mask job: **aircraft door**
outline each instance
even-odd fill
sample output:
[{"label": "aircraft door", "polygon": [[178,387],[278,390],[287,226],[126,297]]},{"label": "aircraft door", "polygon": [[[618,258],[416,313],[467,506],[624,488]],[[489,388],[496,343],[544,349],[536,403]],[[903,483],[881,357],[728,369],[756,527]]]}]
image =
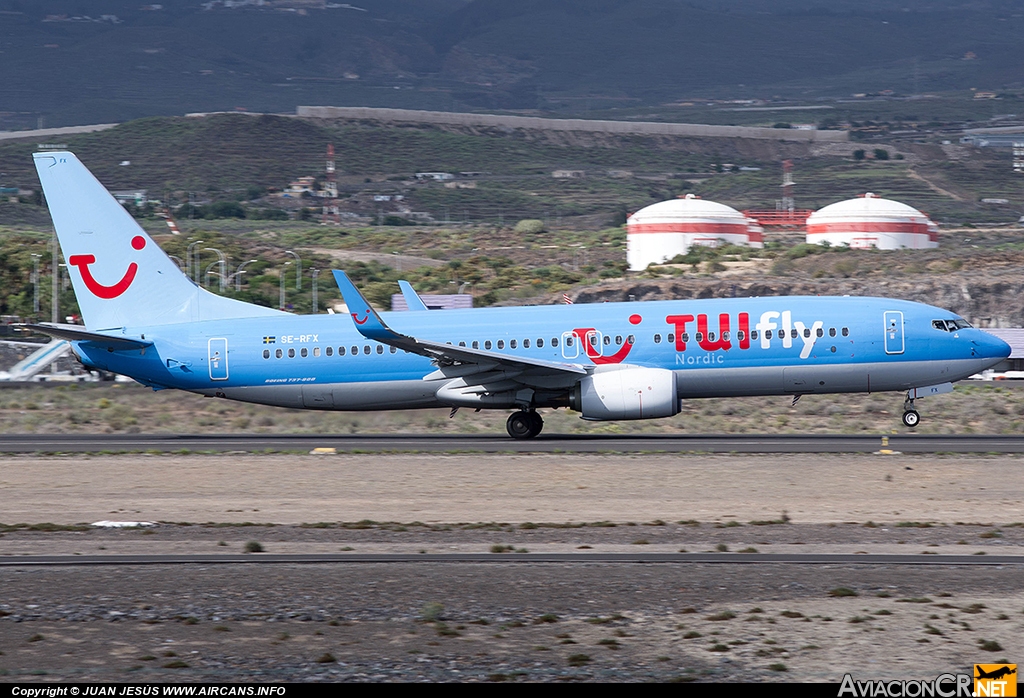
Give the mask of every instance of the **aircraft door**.
[{"label": "aircraft door", "polygon": [[579,353],[579,341],[573,332],[563,332],[561,336],[562,354],[563,358],[568,359],[574,359],[578,357]]},{"label": "aircraft door", "polygon": [[585,350],[588,357],[592,359],[602,356],[603,348],[603,333],[596,330],[589,330],[586,335]]},{"label": "aircraft door", "polygon": [[902,311],[886,311],[884,314],[885,335],[884,340],[885,352],[888,354],[902,354],[905,348],[904,333],[904,319]]},{"label": "aircraft door", "polygon": [[228,367],[228,351],[226,338],[211,338],[208,342],[208,351],[209,373],[210,379],[214,381],[220,381],[227,380],[229,376]]}]

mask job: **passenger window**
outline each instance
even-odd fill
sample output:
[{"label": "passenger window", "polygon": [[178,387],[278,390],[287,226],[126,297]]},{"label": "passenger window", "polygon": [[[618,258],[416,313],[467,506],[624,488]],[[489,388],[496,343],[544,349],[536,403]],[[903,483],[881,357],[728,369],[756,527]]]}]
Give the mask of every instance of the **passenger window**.
[{"label": "passenger window", "polygon": [[543,348],[544,346],[544,342],[543,338],[538,338],[536,342],[537,347],[539,348]]},{"label": "passenger window", "polygon": [[833,326],[832,328],[829,328],[829,336],[831,337],[835,337],[836,335],[836,330]]},{"label": "passenger window", "polygon": [[797,338],[798,336],[798,331],[795,329],[791,329],[790,333],[790,337],[793,338]]},{"label": "passenger window", "polygon": [[282,350],[278,348],[275,352],[276,359],[277,358],[278,359],[282,358],[283,354]]},{"label": "passenger window", "polygon": [[816,336],[819,338],[823,337],[824,331],[823,333],[823,329],[819,327],[816,331]]},{"label": "passenger window", "polygon": [[623,340],[621,335],[616,335],[615,340],[616,345],[621,345]]},{"label": "passenger window", "polygon": [[397,349],[395,346],[391,346],[390,349],[390,353],[393,354],[397,353]]},{"label": "passenger window", "polygon": [[773,334],[772,330],[766,330],[764,336],[767,340],[771,340],[773,336]]},{"label": "passenger window", "polygon": [[269,359],[270,355],[270,351],[268,350],[263,350],[263,358],[265,359]]},{"label": "passenger window", "polygon": [[659,334],[655,334],[654,337],[654,343],[659,344],[661,343],[661,335]]},{"label": "passenger window", "polygon": [[381,343],[376,346],[376,353],[379,354],[383,354],[384,352],[384,347]]},{"label": "passenger window", "polygon": [[750,332],[750,339],[755,342],[758,338],[758,330],[754,330]]},{"label": "passenger window", "polygon": [[675,338],[674,333],[669,333],[666,338],[666,341],[671,344],[675,341]]},{"label": "passenger window", "polygon": [[294,348],[290,348],[288,351],[288,357],[290,358],[294,358],[295,356],[295,352]]},{"label": "passenger window", "polygon": [[351,354],[354,356],[358,355],[359,351],[357,346],[353,345],[351,348]]},{"label": "passenger window", "polygon": [[512,349],[516,349],[518,345],[516,339],[512,339],[509,343],[509,347]]},{"label": "passenger window", "polygon": [[485,340],[484,345],[485,350],[489,350],[492,348],[492,344],[490,340]]},{"label": "passenger window", "polygon": [[462,347],[466,347],[466,345],[465,341],[460,341],[458,344],[458,346]]},{"label": "passenger window", "polygon": [[745,334],[743,330],[739,330],[738,332],[737,330],[737,337],[738,341],[743,341],[745,337]]},{"label": "passenger window", "polygon": [[565,338],[565,345],[568,347],[572,347],[574,343],[574,338],[571,336],[569,336]]},{"label": "passenger window", "polygon": [[530,339],[524,339],[523,344],[524,348],[530,348]]},{"label": "passenger window", "polygon": [[716,336],[714,332],[709,332],[708,335],[708,340],[710,341],[714,341]]},{"label": "passenger window", "polygon": [[315,357],[319,357],[321,353],[320,347],[314,347],[313,350],[313,356]]},{"label": "passenger window", "polygon": [[626,340],[627,344],[632,345],[635,343],[635,339],[634,335],[631,334],[627,336]]},{"label": "passenger window", "polygon": [[680,336],[680,341],[684,343],[690,342],[689,341],[689,335],[687,332],[683,332]]},{"label": "passenger window", "polygon": [[604,335],[603,338],[603,344],[607,346],[608,345],[610,345],[611,341],[611,336],[609,335]]},{"label": "passenger window", "polygon": [[326,356],[331,357],[333,354],[333,347],[330,346],[326,347],[325,352]]},{"label": "passenger window", "polygon": [[346,354],[346,347],[342,346],[338,346],[338,355],[341,356],[345,356]]},{"label": "passenger window", "polygon": [[497,348],[500,349],[504,349],[504,340],[498,340],[497,343]]},{"label": "passenger window", "polygon": [[477,341],[473,341],[471,346],[475,349],[479,349],[479,342]]},{"label": "passenger window", "polygon": [[803,335],[805,338],[809,338],[811,333],[809,328],[805,328],[803,331]]},{"label": "passenger window", "polygon": [[846,337],[847,336],[849,335],[849,329],[845,327],[843,328],[842,329],[842,336]]},{"label": "passenger window", "polygon": [[695,341],[699,342],[703,341],[704,337],[703,333],[699,332],[695,332]]},{"label": "passenger window", "polygon": [[730,332],[726,331],[722,333],[722,340],[727,341],[728,341],[730,337]]},{"label": "passenger window", "polygon": [[370,346],[365,344],[363,348],[363,353],[368,356],[371,352]]},{"label": "passenger window", "polygon": [[308,349],[304,347],[300,349],[300,353],[301,357],[306,358],[308,355]]},{"label": "passenger window", "polygon": [[558,338],[552,338],[551,341],[551,346],[554,347],[558,347],[559,342]]}]

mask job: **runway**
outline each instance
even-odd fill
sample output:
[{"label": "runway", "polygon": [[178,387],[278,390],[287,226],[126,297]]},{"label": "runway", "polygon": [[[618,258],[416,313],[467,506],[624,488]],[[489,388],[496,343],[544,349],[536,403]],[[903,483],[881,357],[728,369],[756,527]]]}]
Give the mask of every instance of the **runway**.
[{"label": "runway", "polygon": [[526,441],[517,441],[502,435],[442,435],[380,434],[374,435],[240,434],[0,434],[0,453],[77,453],[274,452],[307,451],[317,448],[333,448],[340,453],[731,453],[870,453],[885,449],[907,453],[927,454],[944,453],[1024,453],[1024,435],[939,435],[905,434],[883,435],[789,434],[640,435],[635,436],[550,434]]},{"label": "runway", "polygon": [[393,563],[552,564],[714,564],[747,565],[784,564],[807,565],[868,565],[989,566],[1024,565],[1024,556],[925,555],[789,554],[697,553],[642,553],[488,554],[455,553],[451,554],[340,554],[288,555],[247,554],[181,555],[99,555],[79,556],[55,555],[0,556],[0,567],[25,567],[179,565],[292,564],[338,564],[343,565]]}]

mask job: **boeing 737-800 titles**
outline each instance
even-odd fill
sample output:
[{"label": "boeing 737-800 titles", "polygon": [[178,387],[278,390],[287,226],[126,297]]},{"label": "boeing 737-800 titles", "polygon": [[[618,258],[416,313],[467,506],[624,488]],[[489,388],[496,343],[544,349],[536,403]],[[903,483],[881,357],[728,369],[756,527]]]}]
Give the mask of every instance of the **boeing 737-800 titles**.
[{"label": "boeing 737-800 titles", "polygon": [[513,410],[506,427],[514,438],[533,438],[543,429],[538,408],[571,408],[588,420],[623,420],[668,417],[678,414],[683,398],[905,391],[903,423],[917,425],[916,398],[951,391],[952,383],[992,366],[1009,355],[1009,345],[940,308],[907,301],[860,297],[776,297],[688,300],[429,311],[406,283],[402,285],[412,311],[378,314],[343,272],[334,272],[350,315],[295,315],[218,296],[192,283],[71,152],[40,152],[33,156],[86,326],[41,324],[31,326],[69,341],[83,365],[125,375],[156,390],[173,388],[210,396],[294,408],[358,410],[458,407]]}]

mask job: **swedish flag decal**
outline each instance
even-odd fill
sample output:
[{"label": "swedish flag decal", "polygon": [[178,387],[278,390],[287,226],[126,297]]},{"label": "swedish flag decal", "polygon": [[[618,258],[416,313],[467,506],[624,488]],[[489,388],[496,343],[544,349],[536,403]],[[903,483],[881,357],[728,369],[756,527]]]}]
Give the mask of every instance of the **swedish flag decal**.
[{"label": "swedish flag decal", "polygon": [[276,343],[276,337],[274,336],[264,336],[263,339],[263,343],[266,344],[271,344]]}]

